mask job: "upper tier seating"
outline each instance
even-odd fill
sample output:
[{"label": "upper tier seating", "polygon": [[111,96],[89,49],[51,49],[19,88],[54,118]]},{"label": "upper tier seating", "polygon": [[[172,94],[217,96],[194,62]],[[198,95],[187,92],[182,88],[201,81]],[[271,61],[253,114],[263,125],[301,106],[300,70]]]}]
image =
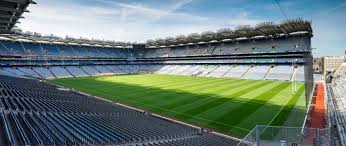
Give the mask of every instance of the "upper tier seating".
[{"label": "upper tier seating", "polygon": [[60,52],[61,55],[66,56],[77,56],[75,53],[75,52],[72,46],[66,45],[58,45],[57,47],[59,48]]},{"label": "upper tier seating", "polygon": [[38,43],[24,42],[20,42],[4,41],[0,40],[0,55],[24,55],[29,56],[27,55],[34,56],[67,56],[72,57],[70,56],[77,57],[103,57],[122,58],[126,58],[127,56],[125,52],[127,51],[120,48],[108,48],[96,47],[82,46],[74,45],[52,44]]},{"label": "upper tier seating", "polygon": [[29,53],[27,54],[34,55],[43,55],[43,53],[42,48],[40,44],[29,43],[23,42],[22,45],[23,43],[23,47],[26,51],[27,52]]},{"label": "upper tier seating", "polygon": [[18,42],[6,41],[0,41],[1,45],[1,53],[7,54],[20,55],[30,55],[25,51],[27,50],[24,50],[22,43]]},{"label": "upper tier seating", "polygon": [[[260,38],[251,40],[247,40],[214,42],[180,45],[172,45],[163,47],[139,49],[128,47],[115,47],[96,45],[83,45],[63,43],[46,43],[0,40],[0,54],[4,59],[1,60],[0,65],[5,68],[2,74],[14,74],[10,76],[20,76],[30,78],[43,78],[45,79],[52,78],[90,76],[120,74],[145,73],[200,76],[251,79],[262,79],[292,81],[305,81],[305,67],[300,65],[306,63],[307,59],[303,52],[311,51],[308,45],[310,43],[308,37],[303,36],[279,37],[270,39]],[[293,63],[299,67],[289,70]]]},{"label": "upper tier seating", "polygon": [[85,57],[91,56],[91,53],[90,55],[89,50],[83,47],[79,46],[72,46],[72,47],[75,52],[76,56],[80,56]]},{"label": "upper tier seating", "polygon": [[206,44],[200,45],[202,44],[183,46],[163,48],[158,48],[147,51],[145,57],[151,58],[158,57],[166,57],[189,56],[213,55],[225,55],[244,54],[248,54],[271,53],[276,53],[299,52],[308,51],[303,49],[310,48],[302,45],[306,44],[301,42],[306,40],[299,38],[285,38],[283,39],[278,39],[274,41],[272,40],[259,40],[251,42],[243,43],[236,42],[220,43],[210,44]]},{"label": "upper tier seating", "polygon": [[117,48],[112,48],[89,46],[85,46],[65,44],[49,44],[43,43],[21,42],[17,42],[4,40],[0,40],[0,54],[27,55],[40,56],[44,55],[55,56],[63,56],[86,57],[109,57],[118,58],[137,57],[141,58],[170,57],[199,56],[212,55],[223,55],[246,54],[271,53],[276,53],[299,52],[308,51],[309,47],[304,45],[308,44],[306,37],[290,37],[288,38],[278,38],[274,40],[267,39],[259,40],[255,40],[251,42],[246,41],[240,42],[232,42],[212,43],[170,47],[150,49],[146,50],[141,53],[133,49]]},{"label": "upper tier seating", "polygon": [[43,52],[44,55],[53,56],[58,56],[62,55],[60,53],[59,47],[58,49],[57,45],[53,44],[41,44]]}]

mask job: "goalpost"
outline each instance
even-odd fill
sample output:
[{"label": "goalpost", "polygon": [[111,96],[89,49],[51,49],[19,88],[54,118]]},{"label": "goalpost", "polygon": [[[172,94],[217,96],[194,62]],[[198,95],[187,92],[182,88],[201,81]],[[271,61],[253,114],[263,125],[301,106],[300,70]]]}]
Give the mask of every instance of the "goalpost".
[{"label": "goalpost", "polygon": [[291,83],[292,81],[291,90],[292,95],[293,95],[297,92],[296,77],[296,72],[294,72],[294,68],[296,68],[296,61],[298,60],[292,60],[292,66],[294,67],[293,70],[293,75]]}]

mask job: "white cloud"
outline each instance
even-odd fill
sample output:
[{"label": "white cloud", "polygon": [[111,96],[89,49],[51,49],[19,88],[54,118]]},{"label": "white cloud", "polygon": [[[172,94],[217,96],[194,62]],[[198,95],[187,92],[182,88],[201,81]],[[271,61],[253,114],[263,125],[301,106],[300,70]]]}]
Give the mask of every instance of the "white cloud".
[{"label": "white cloud", "polygon": [[186,34],[194,32],[200,32],[208,30],[215,30],[227,26],[233,27],[239,25],[254,24],[260,21],[247,18],[248,13],[241,13],[244,17],[240,16],[235,19],[219,19],[200,16],[178,11],[178,10],[192,1],[190,0],[175,0],[165,6],[148,5],[141,3],[124,3],[102,0],[96,0],[108,4],[105,6],[97,6],[83,5],[76,3],[63,1],[43,0],[37,0],[38,5],[31,5],[28,9],[32,12],[24,14],[25,17],[18,26],[25,31],[29,31],[38,32],[44,34],[54,34],[63,37],[65,36],[93,38],[121,41],[136,41],[143,42],[149,39],[161,37],[175,36],[181,34]]},{"label": "white cloud", "polygon": [[345,7],[346,7],[346,1],[343,2],[333,7],[326,10],[320,12],[319,14],[322,15],[327,15],[336,11]]},{"label": "white cloud", "polygon": [[245,25],[249,25],[254,26],[259,23],[264,21],[262,20],[248,18],[250,17],[247,15],[249,15],[248,12],[240,12],[236,17],[231,19],[229,22],[230,25],[234,26]]}]

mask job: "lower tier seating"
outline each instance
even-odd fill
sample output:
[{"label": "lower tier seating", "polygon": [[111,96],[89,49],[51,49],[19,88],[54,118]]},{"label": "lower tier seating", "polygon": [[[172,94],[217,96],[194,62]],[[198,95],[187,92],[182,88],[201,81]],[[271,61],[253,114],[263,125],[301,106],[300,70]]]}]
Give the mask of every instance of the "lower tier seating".
[{"label": "lower tier seating", "polygon": [[94,97],[81,94],[68,90],[63,90],[52,85],[32,79],[27,79],[0,75],[0,145],[22,146],[37,145],[142,145],[146,146],[155,145],[159,146],[164,145],[185,145],[198,146],[221,145],[236,145],[237,141],[214,135],[210,133],[199,134],[199,129],[190,127],[153,116],[143,112],[137,111],[102,100]]},{"label": "lower tier seating", "polygon": [[335,125],[336,132],[339,138],[340,145],[346,145],[346,96],[345,98],[346,92],[346,80],[341,78],[334,78],[332,83],[329,83],[327,87],[328,102],[328,108],[330,109],[328,114],[330,119],[330,123],[331,125]]},{"label": "lower tier seating", "polygon": [[295,81],[305,81],[304,66],[277,65],[274,66],[270,65],[205,65],[102,65],[94,66],[90,65],[88,66],[60,66],[38,67],[28,68],[30,67],[20,67],[14,68],[6,67],[0,69],[0,74],[21,77],[28,77],[48,79],[51,78],[61,78],[72,77],[91,76],[108,75],[121,74],[145,73],[168,74],[174,75],[197,76],[215,77],[232,78],[241,78],[245,79],[266,80]]}]

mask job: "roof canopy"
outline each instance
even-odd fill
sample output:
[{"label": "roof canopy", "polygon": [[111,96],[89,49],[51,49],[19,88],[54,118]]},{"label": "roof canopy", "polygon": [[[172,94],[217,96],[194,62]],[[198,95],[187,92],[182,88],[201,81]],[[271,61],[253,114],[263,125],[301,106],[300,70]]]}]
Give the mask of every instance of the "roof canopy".
[{"label": "roof canopy", "polygon": [[[225,28],[217,30],[216,32],[212,31],[207,31],[200,33],[193,33],[186,35],[181,35],[174,37],[161,38],[155,39],[147,40],[146,44],[147,48],[171,47],[176,46],[199,44],[211,43],[218,42],[225,42],[229,41],[236,40],[250,39],[259,37],[264,38],[272,38],[277,36],[288,35],[294,34],[299,32],[306,33],[312,36],[311,22],[300,19],[293,19],[291,20],[287,20],[279,24],[276,24],[272,22],[267,22],[261,23],[254,27],[248,25],[240,26],[233,30],[229,28]],[[75,38],[67,36],[64,38],[53,35],[42,36],[41,34],[32,32],[23,32],[19,29],[12,29],[10,33],[0,33],[0,39],[3,39],[15,41],[21,41],[49,43],[70,44],[80,45],[95,46],[112,47],[119,48],[131,48],[134,43],[93,39],[79,38]],[[14,0],[0,0],[0,2],[5,1],[16,1]]]},{"label": "roof canopy", "polygon": [[27,32],[21,33],[23,32],[17,33],[19,32],[14,32],[10,34],[0,34],[0,40],[3,39],[15,41],[34,42],[34,43],[38,42],[43,43],[67,44],[74,44],[88,46],[93,46],[112,47],[118,47],[122,48],[127,47],[132,47],[132,43],[128,42],[120,42],[105,40],[94,39],[80,38],[75,38],[67,36],[64,38],[53,35],[49,35],[43,36],[42,35],[38,33]]},{"label": "roof canopy", "polygon": [[251,38],[260,36],[267,37],[271,37],[281,35],[289,35],[293,33],[302,32],[307,33],[312,36],[311,22],[303,20],[299,18],[295,19],[287,20],[279,24],[276,24],[272,22],[267,22],[261,23],[254,27],[249,26],[247,25],[238,27],[234,30],[227,28],[220,29],[215,32],[211,31],[202,32],[201,34],[195,33],[189,34],[186,36],[180,35],[175,38],[171,37],[163,39],[149,40],[147,41],[147,45],[152,47],[165,46],[172,46],[184,44],[196,44],[200,42],[209,42],[227,40],[234,40],[238,38],[246,38],[250,39]]},{"label": "roof canopy", "polygon": [[24,12],[28,12],[26,9],[30,3],[36,3],[31,0],[0,0],[0,33],[10,33],[12,29],[18,21],[18,19],[23,18],[22,15]]}]

